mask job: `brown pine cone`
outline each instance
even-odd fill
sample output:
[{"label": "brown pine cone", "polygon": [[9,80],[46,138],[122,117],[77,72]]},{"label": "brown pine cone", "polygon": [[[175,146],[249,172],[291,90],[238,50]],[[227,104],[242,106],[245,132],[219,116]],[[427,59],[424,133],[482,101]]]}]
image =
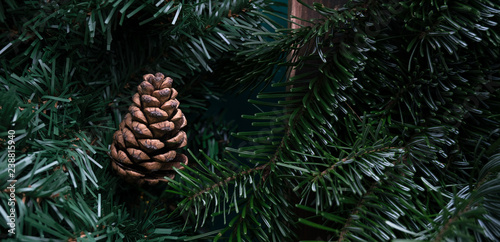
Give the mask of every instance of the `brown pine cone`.
[{"label": "brown pine cone", "polygon": [[120,123],[119,130],[114,133],[113,142],[109,153],[112,159],[112,166],[126,181],[139,184],[147,183],[152,185],[162,181],[166,181],[165,176],[173,178],[175,173],[172,167],[182,168],[181,164],[188,164],[188,157],[175,151],[179,148],[184,147],[187,143],[186,132],[179,130],[187,124],[186,118],[179,108],[179,102],[176,98],[177,92],[172,86],[173,78],[165,77],[161,72],[155,75],[149,74],[143,76],[143,81],[138,87],[138,92],[132,98],[133,103],[129,108],[129,112]]}]

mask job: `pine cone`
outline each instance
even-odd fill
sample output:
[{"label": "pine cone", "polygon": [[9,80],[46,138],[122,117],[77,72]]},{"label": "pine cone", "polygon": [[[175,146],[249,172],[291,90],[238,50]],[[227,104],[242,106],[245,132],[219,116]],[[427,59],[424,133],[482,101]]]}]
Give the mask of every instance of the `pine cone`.
[{"label": "pine cone", "polygon": [[175,173],[172,167],[182,168],[181,164],[188,164],[188,157],[174,150],[185,146],[187,142],[186,132],[179,130],[185,126],[187,122],[183,112],[178,108],[179,102],[176,98],[177,92],[172,86],[173,79],[160,73],[155,75],[149,74],[143,76],[143,81],[138,87],[138,92],[132,97],[133,103],[129,108],[129,112],[119,126],[119,130],[114,133],[113,142],[111,146],[110,153],[112,160],[112,167],[128,182],[141,184],[145,182],[152,185],[162,181],[166,181],[165,176],[173,178]]}]

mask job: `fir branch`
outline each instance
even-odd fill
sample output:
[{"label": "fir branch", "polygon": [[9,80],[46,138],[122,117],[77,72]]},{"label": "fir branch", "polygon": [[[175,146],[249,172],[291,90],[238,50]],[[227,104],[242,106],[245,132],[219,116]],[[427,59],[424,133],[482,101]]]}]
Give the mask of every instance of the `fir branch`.
[{"label": "fir branch", "polygon": [[[214,189],[218,187],[224,186],[234,180],[243,176],[251,174],[258,171],[263,170],[264,172],[262,176],[261,182],[264,182],[270,173],[270,165],[275,164],[280,154],[284,150],[282,150],[285,146],[286,139],[290,136],[290,126],[286,125],[285,128],[284,134],[275,152],[271,157],[268,162],[262,165],[246,170],[241,171],[234,175],[230,177],[225,178],[224,180],[214,184],[213,185],[202,190],[190,196],[189,196],[188,200],[192,200],[201,195]],[[299,114],[303,114],[303,109],[299,110]],[[297,115],[294,119],[298,119],[301,115]],[[290,123],[295,124],[295,121]]]},{"label": "fir branch", "polygon": [[[345,237],[348,233],[349,231],[348,229],[352,224],[354,220],[353,217],[357,215],[359,212],[361,208],[365,206],[364,204],[366,200],[365,198],[369,196],[374,193],[374,190],[383,183],[381,183],[377,181],[374,181],[365,194],[360,198],[358,202],[352,210],[355,211],[351,213],[340,231],[338,242],[344,241]],[[405,153],[401,158],[391,163],[395,165],[398,163],[403,163],[406,161],[408,153]],[[387,176],[389,172],[393,172],[388,170],[383,175]],[[387,148],[384,150],[390,149],[392,148]],[[401,149],[405,149],[403,148],[398,148]]]},{"label": "fir branch", "polygon": [[[284,134],[278,147],[277,147],[275,152],[268,163],[265,164],[265,167],[264,174],[263,174],[261,182],[265,182],[266,179],[269,175],[271,171],[269,166],[275,164],[282,150],[285,146],[286,139],[288,139],[290,135],[290,127],[289,125],[285,125],[285,134]],[[302,110],[298,112],[301,113],[304,111]],[[297,115],[298,118],[301,115]]]},{"label": "fir branch", "polygon": [[264,174],[262,176],[262,181],[265,181],[270,172],[270,170],[269,166],[275,163],[277,159],[279,156],[279,152],[281,152],[283,147],[284,147],[285,137],[290,135],[289,129],[285,129],[285,135],[282,139],[279,146],[277,148],[275,153],[268,162],[262,165],[246,170],[241,171],[234,175],[230,177],[225,178],[224,180],[214,184],[213,185],[202,190],[196,193],[187,199],[192,200],[199,196],[216,188],[221,186],[225,186],[226,185],[232,181],[245,175],[248,175],[261,170],[264,170]]},{"label": "fir branch", "polygon": [[364,197],[371,195],[377,184],[375,181],[370,187],[367,192],[358,202],[352,210],[354,211],[353,213],[349,214],[349,218],[348,218],[340,231],[339,238],[337,241],[340,242],[344,241],[345,237],[349,231],[348,228],[351,226],[354,219],[352,218],[355,216],[359,213],[360,209],[360,208],[364,207],[364,203],[365,201]]},{"label": "fir branch", "polygon": [[463,209],[457,213],[452,217],[447,220],[447,221],[442,227],[437,235],[433,241],[436,242],[442,241],[446,233],[447,232],[448,232],[451,226],[458,220],[459,220],[462,215],[463,214],[467,212],[472,208],[470,206],[476,201],[471,200],[464,209]]},{"label": "fir branch", "polygon": [[[392,149],[396,149],[405,150],[405,148],[403,147],[385,147],[377,149],[367,151],[360,153],[362,154],[353,154],[353,155],[342,159],[332,165],[328,168],[320,172],[319,175],[314,178],[314,180],[316,180],[320,177],[324,176],[333,170],[342,163],[352,159],[355,159],[362,156],[366,154],[370,154],[370,153],[388,150]],[[393,162],[393,166],[395,163],[396,162]]]},{"label": "fir branch", "polygon": [[[449,218],[445,224],[441,226],[441,228],[434,239],[431,241],[436,242],[442,241],[445,237],[447,232],[448,232],[455,222],[461,219],[463,214],[467,213],[468,212],[472,209],[473,209],[473,204],[479,202],[475,199],[470,199],[469,197],[469,200],[463,209],[459,210],[460,211],[455,212],[455,215]],[[484,183],[488,181],[492,177],[489,175],[499,173],[496,171],[487,171],[483,178],[476,183],[474,190],[470,193],[472,194],[476,193],[481,187]]]},{"label": "fir branch", "polygon": [[188,197],[189,200],[192,200],[199,196],[212,190],[219,187],[224,186],[231,182],[232,181],[237,179],[245,175],[248,175],[257,171],[265,169],[268,167],[269,163],[266,163],[266,164],[247,170],[242,171],[230,177],[225,178],[224,180],[214,184],[213,185],[202,190]]}]

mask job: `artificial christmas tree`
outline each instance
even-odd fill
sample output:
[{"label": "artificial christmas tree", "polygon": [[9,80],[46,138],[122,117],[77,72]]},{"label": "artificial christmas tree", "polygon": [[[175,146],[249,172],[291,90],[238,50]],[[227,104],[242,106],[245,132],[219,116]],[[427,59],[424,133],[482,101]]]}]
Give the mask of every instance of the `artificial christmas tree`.
[{"label": "artificial christmas tree", "polygon": [[[15,156],[15,173],[11,171],[12,163],[0,162],[1,181],[1,238],[11,236],[13,241],[78,240],[115,241],[224,239],[238,241],[294,241],[298,240],[355,241],[418,240],[435,241],[499,241],[500,225],[500,83],[500,3],[489,0],[410,0],[392,1],[352,0],[333,6],[317,3],[305,7],[322,16],[315,20],[293,21],[272,8],[277,2],[269,0],[223,0],[175,1],[137,0],[30,1],[0,0],[0,103],[2,148],[15,143],[15,149],[0,149],[0,159]],[[108,154],[114,131],[120,128],[123,140],[116,141],[114,149],[136,155],[136,150],[156,149],[151,141],[128,145],[123,134],[130,131],[137,139],[152,140],[139,128],[135,135],[133,125],[119,124],[123,120],[145,124],[135,111],[140,109],[149,125],[143,99],[133,100],[137,76],[159,71],[175,78],[182,108],[190,121],[184,129],[188,138],[189,165],[176,170],[174,180],[168,171],[163,178],[170,181],[156,186],[131,186],[115,175]],[[255,131],[239,126],[231,138],[231,121],[226,117],[211,117],[213,109],[225,110],[235,99],[223,100],[229,94],[262,87],[270,83],[270,87],[246,103],[238,103],[234,113],[252,121]],[[274,17],[293,22],[294,28],[281,27]],[[314,236],[299,231],[316,228]],[[146,176],[151,170],[137,167]],[[6,233],[14,225],[16,234]]]},{"label": "artificial christmas tree", "polygon": [[[226,156],[225,146],[231,144],[232,138],[229,134],[231,122],[223,119],[218,110],[210,115],[203,115],[213,101],[222,98],[223,83],[218,69],[235,54],[234,50],[254,41],[263,41],[251,33],[258,31],[267,31],[261,24],[270,18],[261,14],[262,10],[272,11],[272,1],[210,1],[196,2],[141,0],[28,1],[6,0],[0,2],[0,139],[0,190],[15,186],[15,190],[0,193],[0,241],[10,237],[12,241],[71,241],[80,240],[115,241],[167,240],[186,239],[199,233],[193,231],[191,226],[182,227],[184,220],[172,213],[180,197],[164,192],[166,183],[160,182],[158,186],[136,186],[123,182],[112,167],[109,153],[114,134],[127,114],[141,76],[147,73],[163,72],[174,79],[183,111],[188,117],[188,126],[184,128],[195,157],[203,157],[198,148],[207,151],[208,156],[219,159]],[[172,172],[166,172],[166,178],[157,173],[158,180],[167,179]],[[16,155],[13,164],[3,159]],[[157,147],[148,141],[142,147]],[[249,29],[236,27],[243,22]],[[138,168],[152,176],[151,170]],[[15,141],[15,149],[6,149]],[[9,233],[10,226],[15,226],[14,233]],[[223,120],[212,124],[207,120]]]},{"label": "artificial christmas tree", "polygon": [[121,123],[120,128],[114,135],[110,153],[112,160],[112,166],[125,180],[141,184],[145,182],[152,185],[164,180],[164,176],[174,177],[173,167],[180,168],[188,163],[188,158],[184,155],[176,152],[176,149],[186,146],[187,142],[186,132],[179,130],[186,126],[187,121],[179,106],[179,102],[176,98],[178,93],[172,86],[173,80],[169,77],[165,77],[161,72],[155,75],[149,74],[143,76],[143,81],[138,87],[138,92],[132,97],[133,103],[129,108],[129,112]]},{"label": "artificial christmas tree", "polygon": [[[180,210],[191,215],[194,223],[200,226],[214,219],[210,213],[227,219],[227,224],[216,237],[232,240],[287,241],[302,240],[325,241],[386,241],[400,239],[442,241],[497,241],[500,237],[500,183],[498,179],[500,164],[500,136],[499,45],[500,3],[486,0],[464,1],[373,1],[351,0],[340,6],[329,6],[319,1],[306,7],[322,17],[290,22],[296,27],[265,35],[275,39],[251,49],[239,50],[229,74],[243,86],[251,84],[253,79],[268,80],[275,77],[283,82],[273,83],[271,91],[261,93],[251,103],[270,109],[243,117],[253,120],[257,130],[235,133],[236,137],[246,140],[244,146],[230,150],[239,153],[241,159],[213,160],[206,158],[193,161],[208,166],[179,172],[189,179],[172,182],[173,193],[185,195],[185,199],[179,204]],[[295,75],[281,76],[276,65]],[[313,235],[300,232],[310,228],[317,229]],[[222,164],[234,164],[230,170]]]}]

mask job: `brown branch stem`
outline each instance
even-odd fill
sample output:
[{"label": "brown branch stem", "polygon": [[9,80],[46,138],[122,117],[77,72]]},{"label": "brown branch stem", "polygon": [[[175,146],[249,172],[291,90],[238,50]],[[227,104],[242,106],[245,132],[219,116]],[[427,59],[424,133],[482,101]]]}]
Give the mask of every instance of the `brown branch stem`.
[{"label": "brown branch stem", "polygon": [[[344,238],[348,232],[348,229],[346,228],[350,227],[353,221],[353,216],[357,215],[359,213],[359,209],[364,206],[365,200],[364,198],[357,203],[354,209],[355,210],[350,216],[341,230],[338,241],[339,242],[344,240]],[[370,187],[367,193],[362,196],[365,197],[372,194],[373,193],[373,189],[376,187],[377,183],[375,181]]]},{"label": "brown branch stem", "polygon": [[402,147],[385,147],[377,149],[376,149],[363,152],[363,153],[344,158],[334,164],[321,172],[320,175],[315,178],[315,180],[325,175],[330,171],[335,169],[338,165],[339,164],[344,162],[350,159],[352,159],[360,157],[364,155],[376,152],[392,149],[405,149]]},{"label": "brown branch stem", "polygon": [[[214,184],[213,185],[202,190],[194,194],[194,195],[188,198],[191,200],[197,197],[218,187],[225,185],[230,182],[241,176],[255,172],[260,170],[264,170],[264,173],[262,177],[262,181],[264,181],[270,173],[269,166],[270,165],[275,163],[279,155],[279,154],[283,148],[287,138],[289,137],[290,133],[290,128],[287,126],[285,129],[285,133],[280,143],[275,152],[268,162],[260,166],[246,170],[227,178],[224,180]],[[301,114],[302,112],[298,113]],[[301,115],[296,115],[299,116]]]},{"label": "brown branch stem", "polygon": [[195,199],[197,197],[203,194],[216,188],[224,185],[235,179],[244,175],[252,173],[256,171],[265,169],[269,164],[270,163],[267,163],[260,166],[243,171],[230,177],[228,177],[222,181],[219,182],[214,184],[213,185],[202,190],[189,197],[189,200]]}]

